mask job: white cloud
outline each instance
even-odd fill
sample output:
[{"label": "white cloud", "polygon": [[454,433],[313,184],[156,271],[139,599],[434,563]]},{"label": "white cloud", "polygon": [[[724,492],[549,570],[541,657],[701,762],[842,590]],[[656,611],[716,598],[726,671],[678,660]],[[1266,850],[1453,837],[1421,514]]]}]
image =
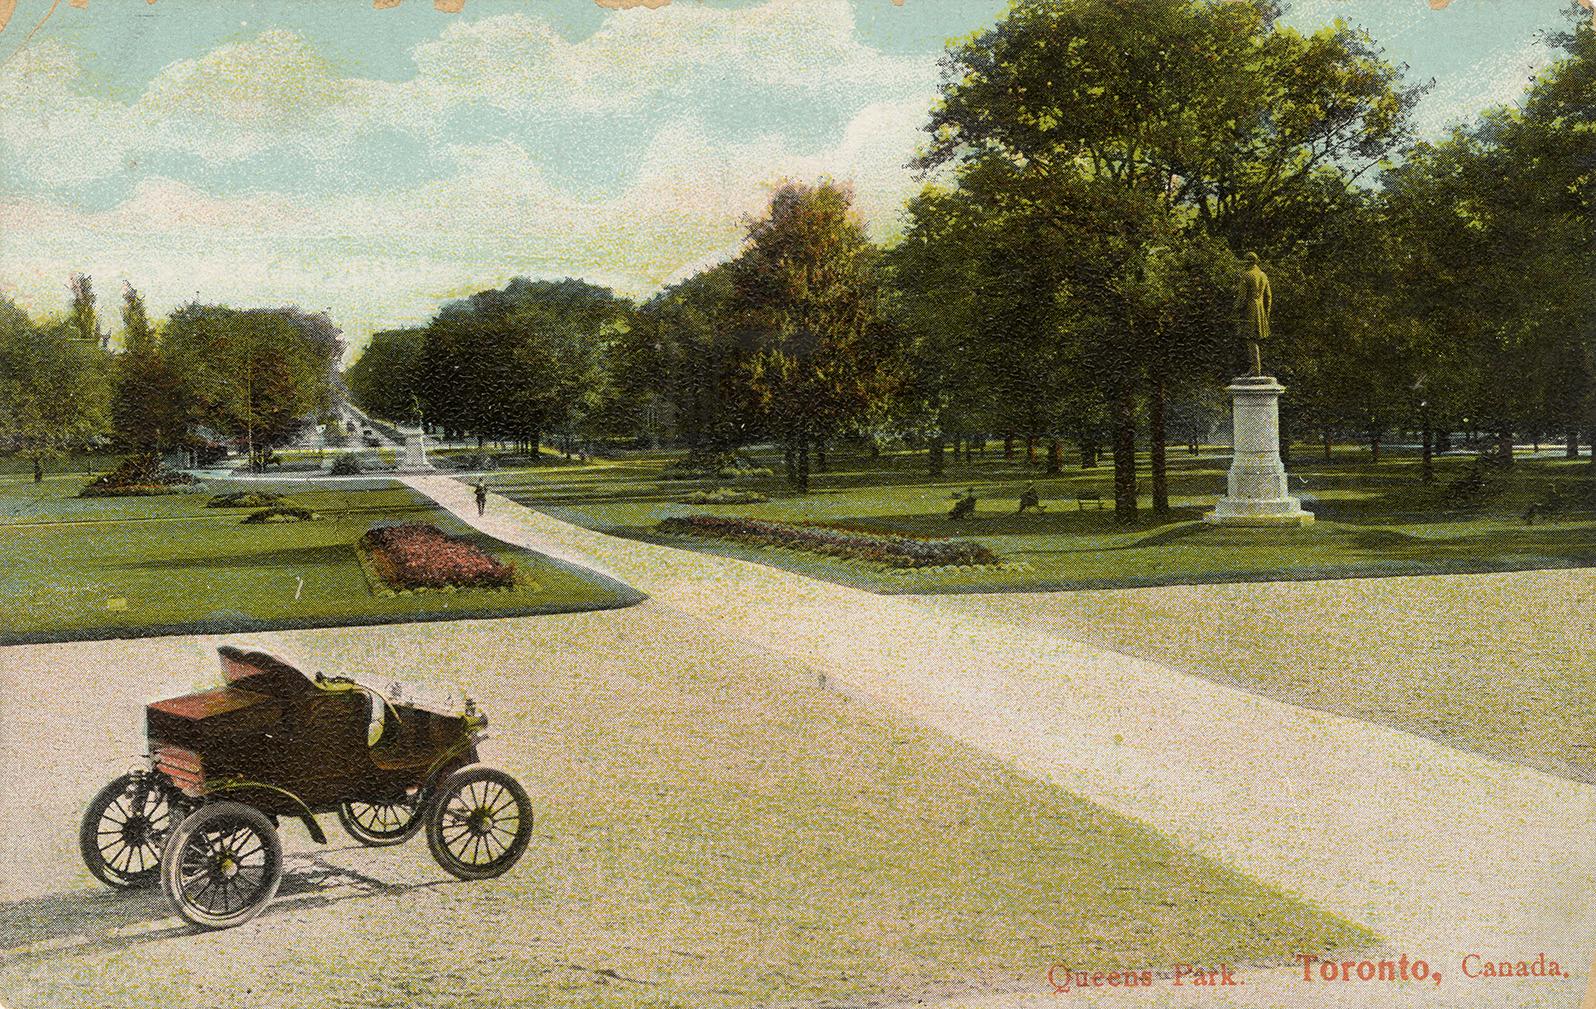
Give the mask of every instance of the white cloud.
[{"label": "white cloud", "polygon": [[[343,77],[296,34],[274,31],[168,66],[128,105],[90,94],[70,50],[49,42],[31,47],[0,71],[0,86],[26,99],[0,110],[0,134],[23,170],[64,187],[114,177],[151,154],[178,152],[218,165],[263,153],[325,173],[359,152],[361,131],[398,129],[418,139],[439,168],[428,181],[331,197],[310,190],[218,195],[176,178],[148,175],[113,209],[91,212],[45,195],[0,202],[0,289],[35,311],[60,310],[68,273],[88,270],[107,292],[128,278],[163,312],[195,297],[239,304],[297,303],[331,310],[353,343],[374,329],[426,319],[441,301],[519,276],[575,275],[639,296],[738,246],[746,215],[758,213],[779,181],[827,175],[854,184],[859,208],[881,234],[893,229],[900,203],[917,185],[906,168],[934,91],[934,62],[884,55],[857,42],[847,0],[773,0],[734,12],[678,3],[649,13],[616,14],[584,41],[570,44],[536,18],[519,15],[447,23],[437,39],[416,48],[417,76],[397,84]],[[474,104],[529,114],[634,113],[649,126],[649,140],[625,153],[630,178],[605,193],[577,192],[549,181],[570,167],[514,139],[463,145],[446,142],[440,120]],[[785,119],[731,143],[710,123],[720,104],[752,97],[780,100],[802,95],[844,128],[816,150],[813,132],[789,136]],[[62,150],[83,154],[60,166]]]},{"label": "white cloud", "polygon": [[772,90],[857,104],[935,87],[935,61],[929,58],[889,56],[859,43],[853,36],[854,20],[847,0],[768,0],[764,4],[735,11],[677,4],[644,16],[611,16],[592,36],[575,43],[567,42],[538,18],[516,13],[448,25],[437,40],[418,46],[413,54],[419,71],[412,90],[430,106],[442,99],[473,100],[508,109],[595,111],[626,110],[651,102],[715,101],[736,103],[746,92]]},{"label": "white cloud", "polygon": [[10,236],[0,249],[0,289],[32,307],[59,308],[66,275],[84,269],[105,284],[127,279],[145,291],[153,308],[163,312],[195,297],[241,304],[297,303],[330,310],[356,344],[371,330],[426,319],[441,301],[519,276],[580,276],[637,297],[682,276],[685,269],[726,256],[738,246],[747,216],[761,212],[772,188],[786,178],[832,177],[855,185],[861,210],[884,232],[917,183],[899,167],[912,152],[916,104],[868,106],[850,125],[837,147],[818,154],[794,154],[777,135],[733,145],[713,142],[695,120],[681,119],[664,127],[644,152],[635,184],[613,198],[581,199],[549,184],[526,151],[512,144],[450,149],[459,169],[448,178],[349,199],[304,200],[276,194],[216,198],[172,179],[148,178],[124,204],[90,214],[35,200],[0,204],[0,225]]}]

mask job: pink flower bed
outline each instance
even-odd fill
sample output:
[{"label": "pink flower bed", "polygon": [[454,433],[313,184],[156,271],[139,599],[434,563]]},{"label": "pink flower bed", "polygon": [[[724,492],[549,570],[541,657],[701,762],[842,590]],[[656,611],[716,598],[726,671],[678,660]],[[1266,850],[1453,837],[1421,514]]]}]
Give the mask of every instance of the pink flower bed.
[{"label": "pink flower bed", "polygon": [[449,536],[434,526],[423,523],[406,523],[401,525],[377,527],[367,532],[359,542],[379,577],[395,591],[425,588],[509,588],[515,585],[515,565],[500,562],[469,541]]},{"label": "pink flower bed", "polygon": [[823,555],[868,562],[895,568],[918,568],[948,566],[988,566],[1000,563],[1000,558],[984,544],[963,540],[931,539],[805,523],[796,524],[748,518],[710,516],[669,517],[658,525],[659,532],[727,540],[752,545],[794,549]]}]

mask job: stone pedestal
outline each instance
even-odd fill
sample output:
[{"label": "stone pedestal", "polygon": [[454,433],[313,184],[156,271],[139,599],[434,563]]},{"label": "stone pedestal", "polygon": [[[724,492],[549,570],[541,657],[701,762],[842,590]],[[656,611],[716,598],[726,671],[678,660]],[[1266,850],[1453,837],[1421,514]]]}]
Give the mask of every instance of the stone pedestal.
[{"label": "stone pedestal", "polygon": [[1278,401],[1285,388],[1271,376],[1245,376],[1234,379],[1227,390],[1233,397],[1233,461],[1228,477],[1228,492],[1204,518],[1207,523],[1225,526],[1302,526],[1313,522],[1315,516],[1303,510],[1299,501],[1288,494],[1286,471],[1279,455]]},{"label": "stone pedestal", "polygon": [[433,466],[427,459],[424,441],[424,431],[420,428],[399,428],[404,438],[404,446],[398,469],[409,472],[434,470]]}]

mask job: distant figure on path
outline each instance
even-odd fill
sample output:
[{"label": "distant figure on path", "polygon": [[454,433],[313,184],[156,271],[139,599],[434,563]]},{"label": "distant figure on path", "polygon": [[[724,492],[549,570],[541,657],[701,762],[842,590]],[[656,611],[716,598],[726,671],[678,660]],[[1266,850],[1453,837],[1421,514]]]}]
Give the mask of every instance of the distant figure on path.
[{"label": "distant figure on path", "polygon": [[1029,510],[1034,510],[1040,512],[1045,512],[1045,507],[1041,505],[1039,493],[1034,482],[1030,482],[1020,497],[1017,514],[1022,514]]},{"label": "distant figure on path", "polygon": [[479,517],[484,514],[488,493],[484,480],[479,478],[474,490]]},{"label": "distant figure on path", "polygon": [[1262,376],[1261,344],[1270,338],[1270,316],[1272,309],[1272,293],[1267,276],[1261,268],[1258,255],[1252,251],[1246,254],[1246,266],[1238,279],[1236,302],[1238,314],[1238,334],[1246,343],[1250,351],[1253,376]]}]

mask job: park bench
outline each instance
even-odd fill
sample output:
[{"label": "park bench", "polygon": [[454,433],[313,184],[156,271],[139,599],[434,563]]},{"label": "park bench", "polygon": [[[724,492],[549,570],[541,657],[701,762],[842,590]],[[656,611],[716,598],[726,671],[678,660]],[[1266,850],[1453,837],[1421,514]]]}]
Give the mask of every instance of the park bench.
[{"label": "park bench", "polygon": [[1103,509],[1103,502],[1101,494],[1096,492],[1083,492],[1076,495],[1078,510],[1084,510],[1086,503],[1093,503],[1098,511]]}]

